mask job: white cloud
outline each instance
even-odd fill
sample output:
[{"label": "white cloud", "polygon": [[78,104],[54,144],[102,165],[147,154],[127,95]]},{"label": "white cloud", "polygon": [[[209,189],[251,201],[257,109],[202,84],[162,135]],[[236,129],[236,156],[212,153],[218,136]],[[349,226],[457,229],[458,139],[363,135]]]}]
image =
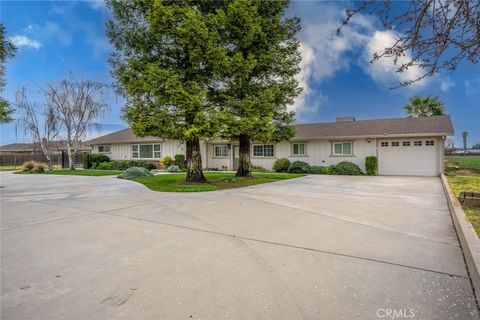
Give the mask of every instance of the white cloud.
[{"label": "white cloud", "polygon": [[475,96],[480,94],[480,78],[476,79],[466,80],[464,84],[465,86],[465,95],[470,97]]},{"label": "white cloud", "polygon": [[[380,31],[376,30],[368,40],[364,52],[364,69],[377,83],[391,87],[396,85],[400,82],[404,82],[416,79],[423,75],[423,70],[417,66],[412,66],[402,72],[397,72],[399,66],[412,60],[409,53],[401,57],[395,62],[393,57],[383,57],[371,63],[370,61],[375,53],[380,55],[387,48],[393,46],[399,35],[394,31]],[[410,86],[424,86],[428,82],[424,79],[414,83]]]},{"label": "white cloud", "polygon": [[88,0],[87,2],[90,7],[95,10],[101,10],[106,8],[106,4],[104,0]]},{"label": "white cloud", "polygon": [[[394,31],[382,31],[378,29],[376,19],[372,16],[357,14],[353,17],[348,25],[343,28],[340,35],[336,35],[336,30],[340,26],[345,15],[345,7],[338,3],[312,2],[291,2],[289,15],[295,14],[301,17],[302,29],[298,36],[301,43],[300,50],[302,56],[301,71],[296,78],[304,89],[291,108],[297,115],[297,120],[305,120],[313,113],[319,113],[322,103],[329,98],[321,90],[321,84],[341,72],[346,72],[353,64],[357,65],[378,84],[387,88],[397,86],[401,82],[414,80],[423,75],[423,70],[417,66],[413,66],[401,72],[397,72],[400,65],[410,61],[411,55],[407,53],[404,57],[400,57],[396,64],[393,58],[384,57],[377,61],[370,63],[375,53],[382,53],[384,49],[392,45],[399,34]],[[434,82],[439,84],[442,91],[447,92],[455,84],[447,77],[440,77]],[[401,90],[411,92],[423,88],[432,81],[428,79],[423,79]]]},{"label": "white cloud", "polygon": [[439,79],[440,87],[441,91],[445,93],[450,91],[451,88],[455,86],[455,84],[451,79],[450,77],[446,76],[442,76],[437,79]]},{"label": "white cloud", "polygon": [[29,38],[26,36],[20,35],[16,35],[18,36],[13,36],[8,39],[17,47],[28,47],[33,48],[38,50],[42,45],[39,41],[33,40]]},{"label": "white cloud", "polygon": [[44,25],[40,25],[36,24],[30,25],[24,30],[25,32],[35,36],[35,37],[40,38],[47,42],[53,40],[64,46],[70,45],[72,42],[72,37],[70,33],[66,31],[64,27],[61,27],[58,23],[50,21],[46,21]]}]

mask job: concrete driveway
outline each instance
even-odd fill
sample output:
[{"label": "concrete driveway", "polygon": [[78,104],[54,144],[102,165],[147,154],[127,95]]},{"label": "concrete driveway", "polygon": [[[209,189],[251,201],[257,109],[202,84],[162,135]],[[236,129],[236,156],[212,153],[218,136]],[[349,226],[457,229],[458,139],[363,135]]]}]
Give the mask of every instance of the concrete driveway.
[{"label": "concrete driveway", "polygon": [[1,319],[332,319],[395,319],[441,319],[478,319],[477,307],[439,178],[310,176],[298,179],[239,189],[204,193],[160,193],[151,191],[139,184],[110,177],[15,175],[3,172],[1,176]]}]

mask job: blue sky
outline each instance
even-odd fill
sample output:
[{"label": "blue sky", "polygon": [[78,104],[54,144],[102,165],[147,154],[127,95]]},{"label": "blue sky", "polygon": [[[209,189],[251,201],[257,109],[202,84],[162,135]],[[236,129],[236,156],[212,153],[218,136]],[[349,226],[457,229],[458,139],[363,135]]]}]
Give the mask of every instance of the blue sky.
[{"label": "blue sky", "polygon": [[[447,111],[452,117],[456,133],[454,139],[457,146],[461,145],[461,131],[469,131],[469,144],[480,142],[480,66],[464,63],[454,73],[444,72],[408,88],[389,90],[390,86],[419,74],[420,70],[411,70],[406,74],[395,73],[392,61],[386,60],[370,65],[369,60],[372,53],[381,49],[393,39],[394,33],[381,30],[375,18],[368,16],[358,16],[339,38],[335,33],[345,8],[344,2],[292,1],[287,13],[298,15],[302,20],[302,30],[299,36],[302,52],[302,70],[298,77],[304,89],[303,93],[291,108],[296,111],[298,123],[334,121],[336,116],[352,115],[359,119],[402,117],[404,113],[402,108],[413,95],[437,95],[445,102]],[[112,49],[105,34],[105,23],[110,16],[102,1],[1,1],[0,14],[2,23],[7,27],[8,36],[18,45],[17,55],[7,63],[5,96],[13,102],[18,87],[27,86],[35,99],[38,86],[67,76],[69,72],[105,82],[111,82],[108,59]],[[127,127],[120,117],[121,99],[112,92],[109,97],[111,110],[99,121],[102,125],[102,132],[90,132],[88,138]],[[1,126],[0,144],[30,141],[16,123]]]}]

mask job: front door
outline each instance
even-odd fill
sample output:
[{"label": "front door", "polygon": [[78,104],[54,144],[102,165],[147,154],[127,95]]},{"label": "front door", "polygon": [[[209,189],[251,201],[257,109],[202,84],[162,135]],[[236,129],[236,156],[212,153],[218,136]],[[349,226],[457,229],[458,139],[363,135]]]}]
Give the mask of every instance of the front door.
[{"label": "front door", "polygon": [[234,171],[238,170],[239,166],[240,159],[239,156],[239,146],[233,146],[233,169]]}]

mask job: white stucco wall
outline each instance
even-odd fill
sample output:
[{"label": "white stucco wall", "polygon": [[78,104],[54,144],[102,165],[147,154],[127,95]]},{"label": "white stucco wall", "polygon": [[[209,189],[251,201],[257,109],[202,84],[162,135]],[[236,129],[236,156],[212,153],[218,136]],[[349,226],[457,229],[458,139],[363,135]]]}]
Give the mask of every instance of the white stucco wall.
[{"label": "white stucco wall", "polygon": [[[301,143],[305,143],[307,148],[305,156],[296,156],[292,155],[292,142],[283,142],[274,145],[274,157],[253,157],[253,147],[255,143],[252,144],[251,157],[253,165],[260,166],[268,170],[271,170],[275,161],[280,158],[287,158],[291,161],[304,161],[312,165],[318,165],[322,166],[336,164],[342,161],[350,161],[360,166],[363,170],[365,166],[365,156],[376,155],[376,143],[375,139],[369,139],[370,143],[365,139],[358,139],[354,140],[319,140],[301,141]],[[214,157],[214,146],[228,143],[216,141],[207,144],[207,153],[208,157],[207,162],[204,166],[221,170],[223,166],[232,171],[233,161],[232,154],[228,157]],[[332,142],[349,141],[353,142],[353,156],[332,156]],[[233,145],[229,151],[233,153]]]},{"label": "white stucco wall", "polygon": [[[343,161],[348,161],[356,164],[363,170],[365,170],[365,158],[368,156],[379,156],[378,150],[379,142],[387,140],[403,140],[400,138],[389,138],[375,139],[361,138],[357,139],[319,140],[297,141],[294,143],[305,143],[306,147],[306,156],[296,156],[292,155],[292,145],[294,142],[285,142],[274,144],[274,157],[257,157],[253,156],[253,147],[256,143],[252,143],[251,158],[253,164],[271,170],[276,160],[280,158],[287,158],[291,161],[301,160],[313,165],[322,166],[333,165]],[[167,155],[173,158],[177,154],[185,154],[186,147],[184,143],[177,141],[168,140],[166,141],[156,141],[137,143],[114,143],[110,144],[110,153],[105,153],[113,160],[119,160],[132,159],[131,144],[148,144],[157,143],[161,145],[161,157]],[[200,142],[203,167],[204,169],[233,170],[233,158],[232,154],[236,144],[231,144],[230,149],[230,155],[227,157],[214,157],[214,145],[225,145],[229,142],[218,140]],[[435,151],[436,160],[432,157],[425,160],[424,166],[432,165],[436,167],[439,173],[443,171],[443,140],[438,137],[423,137],[420,139],[435,139],[436,145]],[[350,156],[336,156],[332,154],[332,144],[335,142],[353,142],[353,154]],[[405,158],[404,151],[407,155],[411,153],[412,163],[414,163],[419,156],[412,153],[413,148],[399,148],[397,152],[402,152],[398,160]],[[91,147],[93,153],[98,153],[98,144]],[[396,161],[396,166],[401,167],[405,159],[400,161]],[[416,138],[403,138],[407,140],[418,139]],[[404,170],[406,174],[410,174],[408,170]],[[389,163],[395,162],[390,158]],[[156,161],[160,159],[147,159]]]}]

